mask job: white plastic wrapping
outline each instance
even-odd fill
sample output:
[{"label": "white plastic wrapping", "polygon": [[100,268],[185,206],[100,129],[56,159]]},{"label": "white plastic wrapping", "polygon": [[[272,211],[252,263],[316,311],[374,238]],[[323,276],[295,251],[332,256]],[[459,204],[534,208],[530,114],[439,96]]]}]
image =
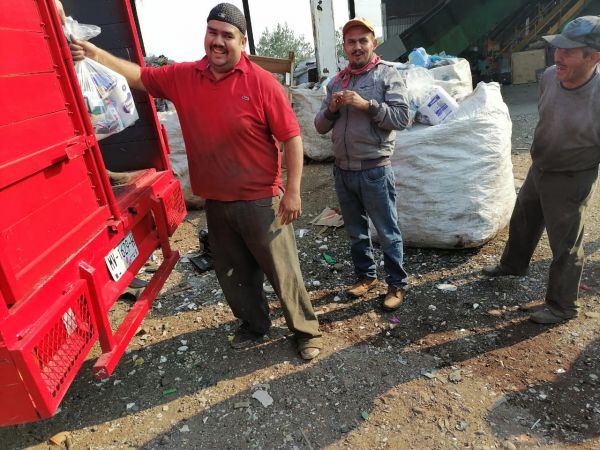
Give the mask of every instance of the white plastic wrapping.
[{"label": "white plastic wrapping", "polygon": [[333,144],[331,140],[331,131],[323,135],[319,134],[316,130],[314,124],[315,117],[320,109],[323,100],[326,96],[325,87],[327,83],[323,83],[321,89],[312,89],[308,87],[308,84],[292,87],[292,95],[293,109],[300,126],[305,156],[313,160],[322,161],[332,159],[334,155],[333,150]]},{"label": "white plastic wrapping", "polygon": [[185,202],[188,209],[201,209],[204,205],[204,200],[192,193],[187,157],[180,124],[177,113],[171,103],[170,111],[158,112],[159,121],[164,125],[167,131],[170,149],[169,157],[173,172],[180,182],[182,189]]},{"label": "white plastic wrapping", "polygon": [[434,78],[434,84],[441,87],[455,99],[460,101],[464,97],[473,92],[472,79],[470,65],[467,59],[457,58],[454,64],[450,64],[432,68],[428,70]]},{"label": "white plastic wrapping", "polygon": [[134,123],[138,118],[132,94],[124,77],[100,64],[90,59],[86,59],[75,63],[75,69],[90,118],[96,137],[100,140],[123,130]]},{"label": "white plastic wrapping", "polygon": [[[134,123],[138,119],[138,115],[133,98],[125,77],[110,69],[86,57],[84,60],[75,62],[75,69],[90,118],[96,137],[100,140],[123,130]],[[81,40],[87,40],[96,36],[100,33],[100,26],[81,24],[67,16],[64,26],[64,31],[68,38],[72,36]]]},{"label": "white plastic wrapping", "polygon": [[420,122],[433,125],[437,125],[444,121],[449,119],[458,108],[458,104],[443,88],[433,85],[429,91],[424,102],[420,106],[418,110],[420,117]]},{"label": "white plastic wrapping", "polygon": [[[453,63],[428,69],[418,66],[411,65],[407,66],[397,66],[406,84],[409,103],[409,127],[414,121],[430,125],[436,125],[439,121],[433,120],[419,113],[420,108],[427,103],[436,95],[440,96],[438,87],[441,88],[455,100],[459,101],[472,92],[472,81],[469,62],[461,58],[454,58],[447,60]],[[446,103],[455,109],[455,103],[447,99]]]},{"label": "white plastic wrapping", "polygon": [[395,151],[391,159],[396,179],[397,203],[400,224],[405,244],[418,247],[455,248],[477,247],[488,241],[507,225],[514,205],[515,192],[511,158],[511,139],[512,125],[507,106],[503,101],[498,83],[480,83],[473,94],[464,99],[459,108],[448,120],[434,127],[417,126],[397,134]]}]

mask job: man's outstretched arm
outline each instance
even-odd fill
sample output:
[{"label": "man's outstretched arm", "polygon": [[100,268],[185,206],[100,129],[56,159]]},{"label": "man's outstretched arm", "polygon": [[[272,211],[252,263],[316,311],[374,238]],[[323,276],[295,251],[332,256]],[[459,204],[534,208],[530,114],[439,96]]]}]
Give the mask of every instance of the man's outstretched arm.
[{"label": "man's outstretched arm", "polygon": [[87,41],[81,41],[71,37],[71,42],[70,47],[72,56],[74,61],[80,61],[87,57],[111,69],[125,77],[130,87],[138,90],[147,91],[141,79],[141,67],[134,63],[117,57]]}]

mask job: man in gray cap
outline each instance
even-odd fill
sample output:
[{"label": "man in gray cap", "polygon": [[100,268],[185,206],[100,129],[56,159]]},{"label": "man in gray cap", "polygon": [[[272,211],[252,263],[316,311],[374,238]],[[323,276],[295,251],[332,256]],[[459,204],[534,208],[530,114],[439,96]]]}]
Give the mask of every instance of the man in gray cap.
[{"label": "man in gray cap", "polygon": [[[154,96],[171,100],[178,111],[187,153],[192,192],[206,199],[206,215],[217,277],[233,313],[242,322],[230,344],[235,348],[243,348],[261,340],[270,328],[269,306],[263,290],[263,280],[266,275],[281,302],[283,314],[289,329],[293,332],[301,358],[308,360],[318,356],[322,345],[318,322],[301,275],[292,223],[301,213],[300,186],[303,162],[303,150],[299,126],[283,88],[271,74],[250,61],[244,50],[246,43],[246,21],[241,11],[231,3],[221,3],[213,8],[208,17],[204,44],[206,56],[199,61],[155,67],[144,67],[116,57],[90,43],[74,40],[71,49],[74,60],[90,57],[125,76],[131,87],[147,91]],[[285,191],[281,177],[281,159],[278,142],[284,143],[287,172]]]},{"label": "man in gray cap", "polygon": [[560,34],[542,37],[555,48],[555,65],[546,70],[540,82],[538,107],[539,117],[531,149],[532,165],[517,198],[509,226],[509,237],[499,264],[484,268],[483,273],[488,276],[524,275],[542,233],[546,229],[553,257],[550,266],[548,283],[544,307],[532,313],[530,319],[539,324],[555,324],[574,318],[577,314],[577,302],[580,280],[584,262],[583,245],[585,211],[595,187],[600,162],[600,76],[597,71],[600,58],[600,16],[584,16],[567,23]]}]

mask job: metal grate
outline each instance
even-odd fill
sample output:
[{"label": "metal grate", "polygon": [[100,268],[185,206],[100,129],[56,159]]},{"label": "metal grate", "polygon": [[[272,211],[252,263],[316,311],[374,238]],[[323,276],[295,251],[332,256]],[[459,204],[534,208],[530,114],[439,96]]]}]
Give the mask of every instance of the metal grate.
[{"label": "metal grate", "polygon": [[164,205],[169,231],[169,235],[172,235],[185,216],[186,214],[186,209],[182,191],[179,183],[174,183],[174,187],[169,194],[166,195],[164,199]]},{"label": "metal grate", "polygon": [[33,348],[32,353],[35,360],[40,369],[41,377],[52,397],[56,397],[67,379],[67,376],[81,356],[87,344],[94,336],[93,326],[88,305],[84,294],[74,299],[71,305],[63,314],[58,316],[54,324]]}]

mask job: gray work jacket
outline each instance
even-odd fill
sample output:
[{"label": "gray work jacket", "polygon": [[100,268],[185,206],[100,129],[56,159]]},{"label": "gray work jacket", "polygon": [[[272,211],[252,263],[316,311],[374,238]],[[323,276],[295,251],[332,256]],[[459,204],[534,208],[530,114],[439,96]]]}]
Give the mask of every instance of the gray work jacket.
[{"label": "gray work jacket", "polygon": [[408,122],[408,106],[405,84],[396,69],[387,63],[379,63],[374,69],[359,75],[352,75],[346,90],[353,90],[366,100],[375,100],[367,112],[352,107],[344,106],[335,113],[331,113],[328,108],[333,93],[342,90],[341,81],[334,78],[327,86],[327,94],[314,121],[316,129],[322,135],[333,129],[332,136],[336,166],[346,170],[359,170],[370,166],[368,161],[384,159],[393,153],[395,141],[395,130],[403,130]]}]

